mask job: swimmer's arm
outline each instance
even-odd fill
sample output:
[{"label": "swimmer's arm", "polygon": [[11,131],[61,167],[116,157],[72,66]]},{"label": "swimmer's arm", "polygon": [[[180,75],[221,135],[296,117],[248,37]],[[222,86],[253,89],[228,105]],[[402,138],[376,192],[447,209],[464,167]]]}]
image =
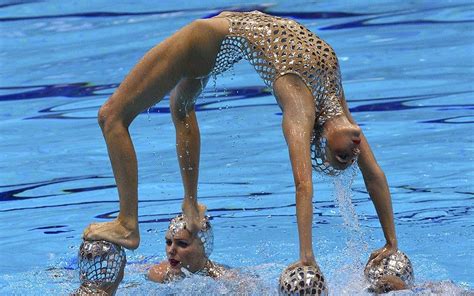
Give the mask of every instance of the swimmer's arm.
[{"label": "swimmer's arm", "polygon": [[385,174],[378,164],[374,156],[365,136],[361,133],[360,156],[359,154],[358,164],[362,173],[365,185],[367,189],[375,208],[381,225],[383,230],[387,245],[392,248],[397,250],[397,242],[395,230],[392,205],[391,198]]},{"label": "swimmer's arm", "polygon": [[[368,191],[375,208],[384,233],[384,236],[386,240],[386,246],[393,250],[397,250],[397,241],[394,223],[393,212],[391,198],[385,174],[378,164],[367,140],[364,134],[361,132],[360,154],[358,160],[358,164],[363,176],[365,185]],[[352,123],[356,123],[351,115],[344,97],[341,102],[347,117]]]},{"label": "swimmer's arm", "polygon": [[395,291],[399,290],[408,289],[408,287],[399,277],[387,275],[386,276],[382,276],[378,282],[377,282],[373,288],[374,292],[377,293],[385,293],[391,291]]},{"label": "swimmer's arm", "polygon": [[[299,241],[300,259],[297,263],[305,265],[316,265],[312,245],[312,229],[313,209],[312,200],[313,194],[312,171],[310,145],[310,137],[314,122],[314,117],[309,120],[304,120],[305,117],[287,111],[284,112],[283,129],[289,151],[293,174],[296,192],[295,201],[296,199],[296,211]],[[300,131],[309,131],[305,133]]]},{"label": "swimmer's arm", "polygon": [[168,262],[164,261],[156,265],[153,265],[148,271],[148,279],[155,282],[162,283],[163,283],[169,280],[168,274],[169,264]]}]

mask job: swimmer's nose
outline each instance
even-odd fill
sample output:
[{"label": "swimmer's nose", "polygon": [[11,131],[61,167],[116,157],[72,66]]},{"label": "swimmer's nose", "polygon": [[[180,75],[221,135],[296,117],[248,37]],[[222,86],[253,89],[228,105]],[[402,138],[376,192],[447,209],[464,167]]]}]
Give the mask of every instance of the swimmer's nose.
[{"label": "swimmer's nose", "polygon": [[168,250],[168,254],[171,256],[175,255],[176,253],[176,247],[175,249],[174,244],[172,244],[169,248]]}]

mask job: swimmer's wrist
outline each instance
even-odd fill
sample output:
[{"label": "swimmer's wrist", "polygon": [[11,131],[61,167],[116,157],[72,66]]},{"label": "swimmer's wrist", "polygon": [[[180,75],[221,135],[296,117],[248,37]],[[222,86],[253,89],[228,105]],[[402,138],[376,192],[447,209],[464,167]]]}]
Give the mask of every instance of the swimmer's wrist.
[{"label": "swimmer's wrist", "polygon": [[308,252],[308,253],[300,255],[300,260],[303,265],[314,265],[315,263],[315,258],[313,253],[312,252]]},{"label": "swimmer's wrist", "polygon": [[392,239],[387,239],[386,242],[386,246],[391,248],[398,249],[398,243],[396,238],[390,238]]}]

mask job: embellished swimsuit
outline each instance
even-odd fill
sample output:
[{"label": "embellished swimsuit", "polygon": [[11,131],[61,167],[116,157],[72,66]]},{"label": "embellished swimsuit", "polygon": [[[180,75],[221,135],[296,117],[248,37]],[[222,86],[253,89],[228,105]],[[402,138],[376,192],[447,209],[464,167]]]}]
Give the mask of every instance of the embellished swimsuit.
[{"label": "embellished swimsuit", "polygon": [[283,75],[291,73],[299,76],[310,90],[314,99],[317,119],[315,123],[311,148],[312,150],[313,168],[318,171],[330,174],[335,174],[334,169],[328,165],[320,155],[324,155],[324,151],[317,151],[325,148],[320,146],[322,127],[327,120],[343,113],[343,109],[340,100],[343,95],[339,65],[335,52],[328,44],[306,28],[293,20],[272,16],[256,11],[250,12],[233,12],[225,13],[218,17],[226,18],[229,22],[229,32],[223,41],[219,52],[217,56],[214,68],[210,74],[217,75],[227,70],[234,64],[244,58],[252,64],[267,86],[273,88],[274,81]]}]

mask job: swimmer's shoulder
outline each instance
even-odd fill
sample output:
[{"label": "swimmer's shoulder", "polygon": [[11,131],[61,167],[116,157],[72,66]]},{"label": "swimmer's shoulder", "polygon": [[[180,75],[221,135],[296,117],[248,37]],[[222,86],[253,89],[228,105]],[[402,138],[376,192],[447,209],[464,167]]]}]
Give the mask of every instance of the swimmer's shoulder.
[{"label": "swimmer's shoulder", "polygon": [[160,263],[152,266],[148,271],[148,279],[155,282],[162,283],[166,281],[167,279],[167,271],[169,267],[169,263],[166,261],[164,261]]}]

